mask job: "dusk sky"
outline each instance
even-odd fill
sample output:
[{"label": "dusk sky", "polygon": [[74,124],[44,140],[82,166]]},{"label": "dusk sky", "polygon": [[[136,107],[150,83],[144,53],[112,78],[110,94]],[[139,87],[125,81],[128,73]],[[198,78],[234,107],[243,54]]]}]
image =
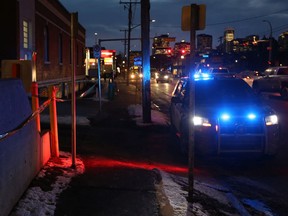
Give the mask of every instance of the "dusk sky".
[{"label": "dusk sky", "polygon": [[[224,33],[225,29],[230,27],[234,29],[236,38],[242,38],[249,35],[257,35],[261,38],[264,36],[269,37],[270,31],[269,21],[271,24],[273,36],[276,40],[282,32],[288,31],[288,4],[286,0],[213,0],[199,1],[177,0],[150,0],[150,18],[157,21],[150,24],[150,37],[158,36],[169,33],[170,37],[176,37],[176,42],[183,40],[189,42],[190,34],[189,32],[181,30],[181,19],[182,7],[194,4],[206,4],[206,29],[196,32],[196,34],[208,34],[213,36],[213,49],[219,44],[219,39]],[[129,0],[59,0],[69,12],[78,12],[78,20],[82,26],[86,29],[86,46],[93,46],[95,43],[95,33],[97,33],[97,39],[124,39],[125,35],[124,30],[128,30],[128,4]],[[133,12],[132,27],[135,27],[131,32],[131,38],[140,38],[141,34],[141,28],[136,26],[141,23],[140,14],[140,0],[132,0],[132,2],[139,2],[136,4],[132,4]],[[108,49],[114,49],[118,52],[124,52],[124,41],[114,41],[110,42],[102,42],[101,45]],[[142,49],[139,41],[135,40],[131,42],[131,50],[138,51]],[[267,20],[269,22],[263,22],[263,20]],[[171,46],[175,45],[172,42]]]}]

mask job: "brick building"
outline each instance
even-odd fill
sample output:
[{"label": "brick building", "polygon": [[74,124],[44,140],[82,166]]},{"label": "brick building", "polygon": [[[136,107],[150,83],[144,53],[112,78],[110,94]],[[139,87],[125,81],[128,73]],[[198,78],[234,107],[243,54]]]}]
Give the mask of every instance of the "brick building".
[{"label": "brick building", "polygon": [[[25,76],[29,76],[32,71],[22,71],[21,66],[23,62],[32,61],[34,56],[36,56],[36,72],[33,77],[33,81],[37,81],[40,87],[54,83],[67,83],[71,78],[72,63],[71,52],[71,13],[57,0],[27,0],[23,1],[17,0],[10,0],[6,2],[2,2],[2,12],[0,12],[2,32],[2,41],[0,53],[1,67],[1,73],[5,74],[9,73],[9,67],[4,67],[3,60],[16,60],[16,64],[20,64],[20,75],[18,75],[21,79]],[[81,80],[85,79],[85,35],[86,31],[82,25],[78,23],[76,37],[76,53],[75,51],[77,65],[76,74],[76,79]]]}]

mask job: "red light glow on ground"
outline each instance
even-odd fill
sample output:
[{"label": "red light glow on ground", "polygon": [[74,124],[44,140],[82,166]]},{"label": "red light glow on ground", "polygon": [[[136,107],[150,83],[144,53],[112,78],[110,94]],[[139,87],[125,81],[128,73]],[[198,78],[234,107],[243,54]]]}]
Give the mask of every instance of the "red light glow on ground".
[{"label": "red light glow on ground", "polygon": [[107,158],[94,158],[90,165],[105,168],[113,168],[121,167],[132,168],[136,169],[136,168],[149,170],[156,169],[162,170],[168,172],[184,174],[188,173],[188,167],[184,167],[164,164],[158,163],[153,163],[134,161],[124,161]]}]

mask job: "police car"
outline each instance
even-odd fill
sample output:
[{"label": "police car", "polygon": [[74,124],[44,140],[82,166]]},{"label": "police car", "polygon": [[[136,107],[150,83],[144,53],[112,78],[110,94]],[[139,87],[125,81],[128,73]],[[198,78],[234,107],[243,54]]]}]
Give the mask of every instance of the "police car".
[{"label": "police car", "polygon": [[[179,79],[172,94],[170,109],[170,117],[171,125],[179,139],[180,146],[183,153],[187,153],[188,149],[188,145],[189,127],[193,127],[195,143],[195,152],[199,154],[214,155],[236,153],[257,153],[263,155],[276,155],[279,143],[279,127],[277,114],[272,108],[262,103],[255,94],[252,89],[244,80],[235,78],[214,78],[204,77],[191,80],[187,77]],[[196,97],[191,97],[195,105],[191,107],[190,99],[189,95],[191,91]],[[194,90],[190,91],[191,85]]]}]

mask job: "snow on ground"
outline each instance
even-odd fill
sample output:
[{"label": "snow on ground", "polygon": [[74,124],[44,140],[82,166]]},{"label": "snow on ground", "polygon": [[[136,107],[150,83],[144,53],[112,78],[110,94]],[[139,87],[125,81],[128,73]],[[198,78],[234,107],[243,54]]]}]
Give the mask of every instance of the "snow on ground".
[{"label": "snow on ground", "polygon": [[61,170],[62,174],[56,178],[56,180],[51,186],[53,190],[45,190],[40,186],[30,187],[25,193],[22,198],[18,202],[10,216],[48,216],[53,215],[56,208],[56,203],[58,195],[60,195],[62,191],[66,189],[71,180],[73,176],[79,175],[83,173],[85,169],[83,162],[79,159],[76,159],[76,168],[71,168],[71,154],[64,152],[60,152],[59,160],[49,160],[48,162],[39,173],[36,178],[45,178],[49,173],[49,169],[57,169]]}]

